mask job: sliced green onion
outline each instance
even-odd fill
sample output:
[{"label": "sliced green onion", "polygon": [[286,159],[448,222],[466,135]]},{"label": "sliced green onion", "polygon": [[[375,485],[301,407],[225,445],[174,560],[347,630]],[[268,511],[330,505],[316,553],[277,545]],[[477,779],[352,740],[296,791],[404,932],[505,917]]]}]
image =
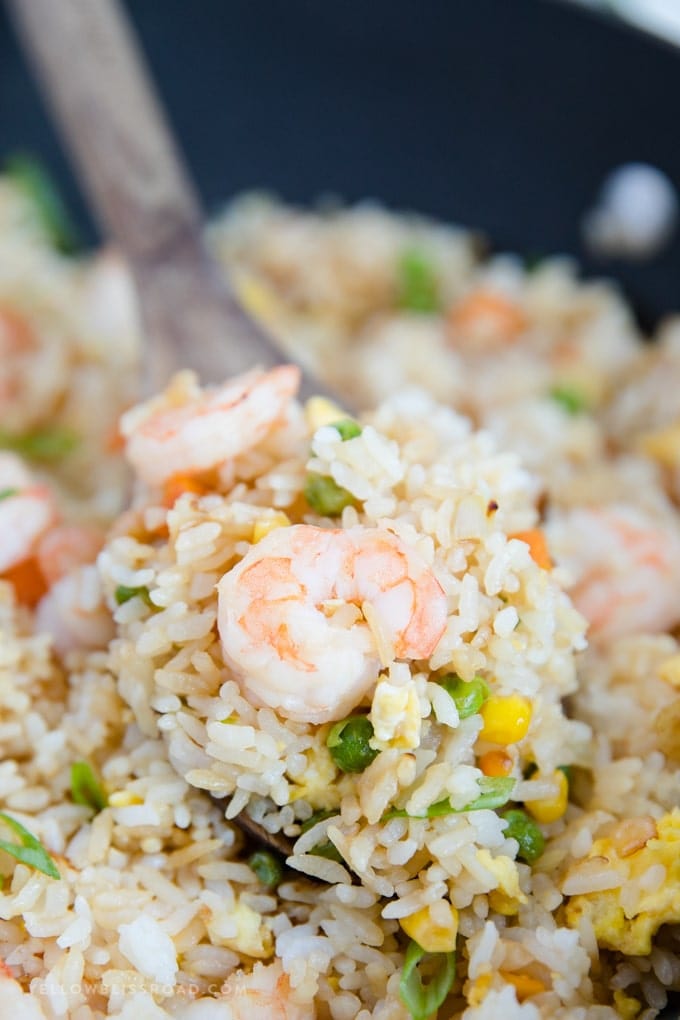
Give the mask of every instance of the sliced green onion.
[{"label": "sliced green onion", "polygon": [[91,766],[85,761],[78,761],[71,764],[70,777],[71,795],[74,802],[81,805],[89,807],[98,813],[107,806],[108,800],[105,791],[96,776]]},{"label": "sliced green onion", "polygon": [[478,787],[481,795],[466,806],[465,811],[488,809],[497,810],[510,800],[516,782],[513,777],[489,777],[483,776],[478,781]]},{"label": "sliced green onion", "polygon": [[571,787],[573,780],[573,770],[572,766],[568,765],[560,765],[557,770],[563,772],[567,780],[568,786]]},{"label": "sliced green onion", "polygon": [[129,587],[124,585],[120,585],[115,589],[114,598],[118,605],[122,605],[135,597],[141,598],[143,602],[150,607],[156,608],[150,598],[149,590],[146,586],[136,587]]},{"label": "sliced green onion", "polygon": [[350,418],[346,418],[332,423],[332,427],[336,429],[343,442],[361,435],[362,429],[358,422]]},{"label": "sliced green onion", "polygon": [[355,500],[351,493],[336,483],[332,477],[322,475],[310,471],[307,476],[304,488],[304,495],[309,505],[314,511],[323,516],[339,516],[345,507],[353,504]]},{"label": "sliced green onion", "polygon": [[25,154],[17,154],[10,157],[5,163],[5,172],[12,181],[28,198],[32,204],[38,221],[51,244],[58,250],[67,254],[76,251],[80,246],[76,229],[50,175],[40,161]]},{"label": "sliced green onion", "polygon": [[7,488],[0,490],[0,501],[7,499],[13,496],[18,494],[19,490],[15,488]]},{"label": "sliced green onion", "polygon": [[300,830],[301,834],[306,832],[319,822],[332,817],[339,817],[339,812],[336,810],[320,810],[311,815],[310,818],[300,824]]},{"label": "sliced green onion", "polygon": [[47,429],[37,429],[31,432],[16,434],[0,429],[0,448],[8,449],[30,460],[52,462],[59,460],[71,453],[77,446],[79,442],[78,437],[71,430],[55,427]]},{"label": "sliced green onion", "polygon": [[538,825],[521,809],[512,809],[503,813],[502,817],[507,820],[508,824],[503,835],[516,839],[519,846],[518,857],[531,864],[540,857],[544,849],[544,837]]},{"label": "sliced green onion", "polygon": [[456,808],[451,805],[450,798],[445,798],[429,806],[423,814],[412,815],[404,809],[392,809],[383,816],[383,822],[397,817],[412,818],[433,818],[472,811],[486,809],[494,810],[506,804],[511,797],[516,780],[512,777],[490,777],[482,776],[478,781],[479,796],[461,808]]},{"label": "sliced green onion", "polygon": [[567,413],[574,416],[586,410],[587,404],[584,394],[574,387],[563,385],[557,385],[550,390],[550,395],[552,399],[562,406]]},{"label": "sliced green onion", "polygon": [[335,724],[328,733],[326,743],[333,761],[345,773],[361,773],[368,767],[380,752],[369,745],[374,733],[373,725],[366,715],[354,715]]},{"label": "sliced green onion", "polygon": [[272,889],[279,885],[283,876],[283,868],[279,859],[273,853],[263,850],[253,853],[249,858],[247,863],[257,877],[259,882],[266,887]]},{"label": "sliced green onion", "polygon": [[340,863],[344,863],[344,859],[335,845],[329,840],[316,845],[307,852],[311,855],[318,856]]},{"label": "sliced green onion", "polygon": [[4,812],[0,812],[0,822],[4,823],[13,833],[19,837],[20,843],[9,842],[4,840],[0,840],[0,849],[13,857],[18,861],[55,879],[60,879],[61,877],[52,858],[37,838],[15,819]]},{"label": "sliced green onion", "polygon": [[[317,844],[308,851],[310,855],[319,856],[344,864],[344,860],[335,846],[329,839],[324,842]],[[305,833],[319,822],[332,817],[339,817],[338,810],[321,810],[316,812],[307,820],[301,824],[300,829],[301,833]]]},{"label": "sliced green onion", "polygon": [[[399,986],[400,998],[408,1010],[413,1020],[428,1020],[445,1000],[451,989],[456,977],[456,952],[430,954],[421,948],[416,941],[410,940],[406,953]],[[421,966],[423,970],[431,968],[427,983],[422,979]]]},{"label": "sliced green onion", "polygon": [[398,302],[399,306],[410,311],[427,314],[437,312],[441,306],[437,276],[433,266],[424,253],[418,250],[413,249],[403,252],[398,264]]},{"label": "sliced green onion", "polygon": [[439,684],[445,689],[454,702],[461,720],[470,717],[478,712],[489,694],[489,688],[485,681],[479,676],[475,676],[472,680],[468,681],[463,680],[455,674],[447,674],[438,679]]}]

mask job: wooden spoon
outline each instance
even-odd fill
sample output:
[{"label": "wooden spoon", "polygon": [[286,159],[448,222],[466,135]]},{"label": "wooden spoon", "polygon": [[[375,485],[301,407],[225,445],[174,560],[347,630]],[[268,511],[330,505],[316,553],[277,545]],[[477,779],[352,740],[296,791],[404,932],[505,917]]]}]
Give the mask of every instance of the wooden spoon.
[{"label": "wooden spoon", "polygon": [[[242,310],[204,243],[201,206],[167,124],[131,26],[117,0],[6,0],[7,6],[104,235],[112,238],[127,260],[134,276],[145,334],[145,389],[152,392],[162,388],[177,368],[193,368],[203,380],[217,382],[257,365],[268,367],[285,360],[264,331]],[[326,388],[303,372],[302,396],[326,392]]]},{"label": "wooden spoon", "polygon": [[[182,367],[194,368],[204,381],[218,381],[258,365],[269,367],[284,359],[258,325],[242,311],[204,243],[201,208],[164,117],[130,25],[116,0],[6,0],[8,7],[99,222],[125,256],[133,272],[145,333],[145,387],[152,392],[162,387],[173,372]],[[233,820],[252,838],[288,856],[293,842],[282,834],[270,834],[243,813]],[[303,395],[327,392],[325,387],[303,372]]]}]

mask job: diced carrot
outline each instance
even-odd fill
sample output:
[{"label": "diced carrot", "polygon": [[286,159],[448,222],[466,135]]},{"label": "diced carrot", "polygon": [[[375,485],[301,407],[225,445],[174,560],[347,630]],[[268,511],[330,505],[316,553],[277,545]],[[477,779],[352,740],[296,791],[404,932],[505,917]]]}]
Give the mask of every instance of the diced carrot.
[{"label": "diced carrot", "polygon": [[491,777],[497,777],[506,776],[512,771],[512,759],[504,750],[496,749],[483,753],[478,760],[478,766],[485,775]]},{"label": "diced carrot", "polygon": [[186,493],[193,493],[199,495],[204,495],[207,490],[205,486],[193,476],[178,474],[170,477],[165,483],[163,487],[163,505],[169,508],[171,508],[180,496]]},{"label": "diced carrot", "polygon": [[526,543],[529,547],[530,555],[539,567],[550,571],[553,566],[546,539],[544,532],[540,528],[536,528],[514,533],[507,537],[519,540]]},{"label": "diced carrot", "polygon": [[47,582],[40,568],[36,557],[32,557],[12,567],[3,574],[3,579],[10,582],[14,588],[17,601],[32,608],[35,607],[47,590]]},{"label": "diced carrot", "polygon": [[105,438],[105,448],[108,453],[115,454],[122,452],[125,447],[125,439],[119,429],[118,425],[114,425],[107,434]]},{"label": "diced carrot", "polygon": [[0,346],[6,354],[10,354],[30,351],[35,345],[35,334],[30,324],[20,312],[8,306],[1,306],[0,311]]},{"label": "diced carrot", "polygon": [[448,315],[448,326],[454,342],[460,339],[473,341],[482,345],[513,342],[527,328],[528,320],[522,308],[510,298],[498,292],[480,287],[452,306]]}]

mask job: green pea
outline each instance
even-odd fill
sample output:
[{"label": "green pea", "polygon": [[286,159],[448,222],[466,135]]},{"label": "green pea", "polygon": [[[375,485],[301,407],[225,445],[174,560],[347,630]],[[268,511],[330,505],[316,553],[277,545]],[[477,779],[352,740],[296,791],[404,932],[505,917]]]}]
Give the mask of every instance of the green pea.
[{"label": "green pea", "polygon": [[280,861],[275,855],[267,851],[263,850],[254,852],[249,858],[247,863],[256,876],[261,884],[266,887],[272,889],[279,885],[283,876],[283,869]]},{"label": "green pea", "polygon": [[346,441],[361,435],[362,429],[360,425],[355,421],[353,419],[347,418],[332,423],[332,427],[334,427],[340,435],[342,440]]},{"label": "green pea", "polygon": [[508,823],[504,833],[506,837],[514,838],[519,843],[518,857],[531,864],[540,857],[544,849],[544,837],[538,825],[521,809],[510,809],[501,816],[506,819]]},{"label": "green pea", "polygon": [[550,392],[550,396],[569,414],[574,416],[586,410],[587,404],[584,394],[574,387],[563,385],[556,385]]},{"label": "green pea", "polygon": [[398,302],[401,307],[413,312],[429,314],[439,311],[441,305],[438,282],[434,267],[424,253],[415,249],[411,249],[402,253],[398,266]]},{"label": "green pea", "polygon": [[326,743],[334,762],[343,772],[354,773],[363,772],[377,756],[379,751],[370,746],[369,742],[374,733],[373,725],[366,715],[355,715],[335,724],[330,731],[327,737]]},{"label": "green pea", "polygon": [[489,688],[485,681],[477,675],[470,681],[464,681],[455,674],[447,674],[439,679],[440,684],[452,698],[456,706],[460,720],[464,719],[477,713],[489,694]]},{"label": "green pea", "polygon": [[309,472],[304,486],[304,495],[310,507],[320,515],[333,517],[339,516],[345,507],[351,505],[355,502],[354,497],[345,489],[337,484],[332,477],[323,475],[313,472]]}]

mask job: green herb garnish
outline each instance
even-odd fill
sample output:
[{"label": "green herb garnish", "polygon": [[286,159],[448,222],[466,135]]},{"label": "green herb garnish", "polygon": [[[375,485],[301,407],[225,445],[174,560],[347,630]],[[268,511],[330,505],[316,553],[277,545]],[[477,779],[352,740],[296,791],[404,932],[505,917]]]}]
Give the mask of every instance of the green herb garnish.
[{"label": "green herb garnish", "polygon": [[[430,954],[421,948],[416,941],[410,940],[406,953],[399,986],[400,998],[408,1010],[413,1020],[428,1020],[445,1000],[451,989],[456,977],[456,952]],[[427,972],[428,981],[424,981]]]},{"label": "green herb garnish", "polygon": [[85,761],[78,761],[71,764],[70,776],[71,796],[75,803],[89,807],[97,813],[103,810],[109,804],[105,791],[96,776],[91,766]]},{"label": "green herb garnish", "polygon": [[361,773],[368,767],[377,756],[379,751],[370,746],[370,740],[374,734],[374,727],[366,715],[353,715],[335,724],[329,732],[326,741],[331,757],[336,765],[345,773]]},{"label": "green herb garnish", "polygon": [[[310,855],[319,856],[344,864],[344,860],[335,846],[329,839],[324,842],[317,844],[308,851]],[[332,817],[339,817],[337,810],[321,810],[316,812],[307,820],[301,824],[300,829],[301,833],[305,833],[319,822]]]},{"label": "green herb garnish", "polygon": [[257,877],[259,882],[266,887],[272,889],[279,885],[283,876],[283,868],[279,859],[269,851],[261,850],[253,853],[249,858],[247,863]]},{"label": "green herb garnish", "polygon": [[320,515],[332,517],[339,516],[344,508],[352,504],[356,501],[350,492],[336,483],[332,477],[323,475],[313,472],[308,472],[304,488],[304,495],[310,507]]},{"label": "green herb garnish", "polygon": [[72,253],[80,247],[77,231],[62,199],[50,175],[40,161],[25,154],[15,154],[6,161],[5,170],[8,177],[29,199],[35,211],[36,217],[50,243],[59,251],[66,254]]},{"label": "green herb garnish", "polygon": [[18,494],[19,490],[15,488],[7,488],[0,490],[0,502],[11,497]]},{"label": "green herb garnish", "polygon": [[562,406],[567,413],[574,416],[586,410],[587,406],[587,402],[584,395],[576,388],[564,385],[557,385],[550,390],[550,395],[552,399]]},{"label": "green herb garnish", "polygon": [[8,449],[30,460],[46,462],[53,462],[61,459],[71,453],[77,446],[79,441],[77,436],[71,430],[55,427],[47,429],[37,429],[33,431],[20,434],[16,434],[0,429],[0,448]]},{"label": "green herb garnish", "polygon": [[397,817],[412,818],[433,818],[483,809],[497,809],[507,803],[511,796],[515,785],[515,779],[511,777],[490,777],[482,776],[478,781],[479,796],[462,808],[454,808],[450,802],[450,798],[443,799],[429,806],[424,813],[415,815],[408,812],[404,809],[391,809],[383,817],[383,822]]},{"label": "green herb garnish", "polygon": [[335,428],[340,435],[342,440],[346,441],[361,435],[362,427],[354,420],[350,418],[346,418],[332,423],[332,427]]},{"label": "green herb garnish", "polygon": [[148,606],[152,608],[156,608],[151,600],[149,590],[146,586],[136,587],[129,587],[124,585],[120,585],[115,589],[114,598],[118,605],[122,605],[135,597],[139,597]]},{"label": "green herb garnish", "polygon": [[521,809],[512,809],[503,813],[502,817],[507,820],[508,824],[505,830],[504,835],[515,839],[519,845],[518,856],[530,864],[536,861],[544,851],[544,837],[538,825]]},{"label": "green herb garnish", "polygon": [[447,674],[438,679],[439,684],[445,689],[455,703],[460,720],[465,719],[477,713],[489,694],[489,687],[481,677],[475,676],[471,681],[464,681],[455,674]]},{"label": "green herb garnish", "polygon": [[55,879],[60,879],[61,877],[52,858],[37,838],[15,819],[4,812],[0,812],[0,822],[4,823],[13,833],[19,837],[20,843],[9,842],[4,840],[0,840],[0,849],[13,857],[18,861]]},{"label": "green herb garnish", "polygon": [[398,264],[398,303],[400,307],[413,312],[426,314],[438,312],[441,306],[438,282],[435,270],[428,258],[419,250],[412,249],[403,252]]}]

